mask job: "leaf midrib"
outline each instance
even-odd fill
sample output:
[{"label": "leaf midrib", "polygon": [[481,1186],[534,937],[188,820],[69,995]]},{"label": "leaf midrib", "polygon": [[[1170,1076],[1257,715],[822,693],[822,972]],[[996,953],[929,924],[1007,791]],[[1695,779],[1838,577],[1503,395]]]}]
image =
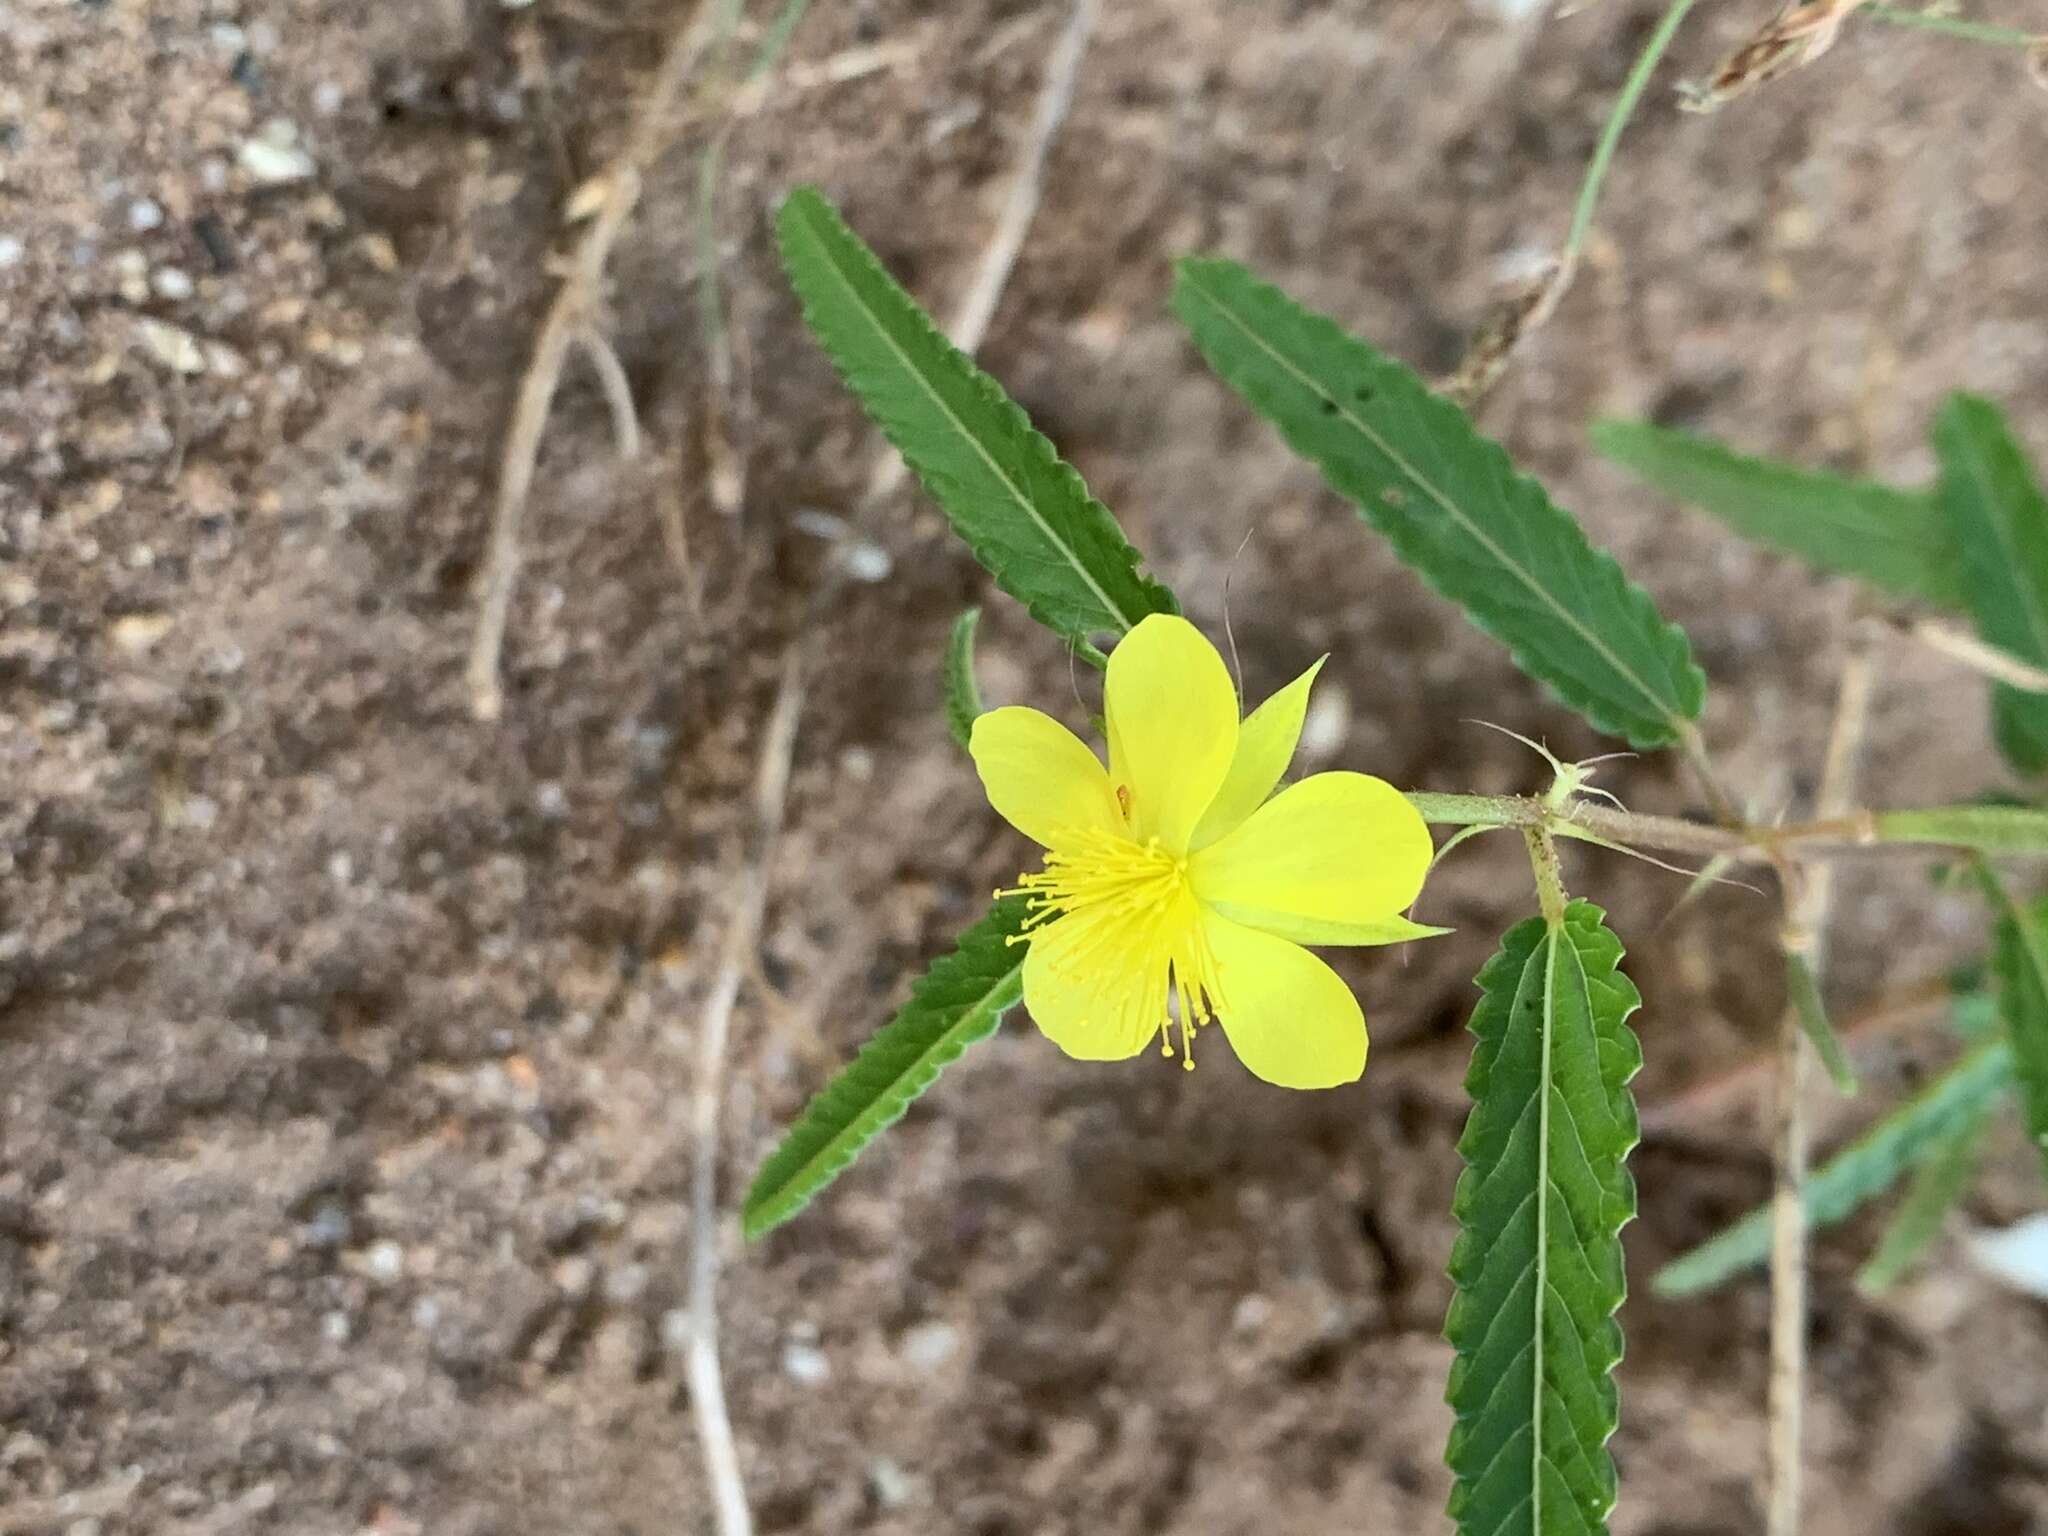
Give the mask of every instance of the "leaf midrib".
[{"label": "leaf midrib", "polygon": [[1544,603],[1547,609],[1650,702],[1652,713],[1675,733],[1683,733],[1685,718],[1667,703],[1590,628],[1519,564],[1432,481],[1412,465],[1384,437],[1355,412],[1347,402],[1337,400],[1229,308],[1219,296],[1204,290],[1197,275],[1183,274],[1189,290],[1205,300],[1234,327],[1287,372],[1327,402],[1448,515]]},{"label": "leaf midrib", "polygon": [[[827,268],[838,279],[856,311],[870,326],[909,375],[913,377],[937,410],[949,421],[1002,484],[1030,520],[1073,569],[1104,608],[1127,631],[1137,620],[1123,610],[1047,521],[1034,502],[939,393],[870,306],[863,300],[858,287],[841,265],[830,240],[809,224],[814,211],[800,203],[796,209],[796,222],[822,254]],[[941,345],[951,344],[941,337]]]},{"label": "leaf midrib", "polygon": [[864,1145],[856,1133],[866,1117],[964,1030],[985,1018],[991,1009],[1000,1013],[1015,1005],[1022,992],[999,1004],[994,1002],[1021,979],[1023,959],[994,979],[930,1044],[900,1070],[892,1074],[884,1088],[869,1098],[821,1147],[775,1186],[766,1196],[743,1211],[744,1225],[762,1232],[777,1224],[785,1214],[780,1207],[791,1190],[805,1188],[821,1166],[829,1166],[835,1153],[851,1138]]}]

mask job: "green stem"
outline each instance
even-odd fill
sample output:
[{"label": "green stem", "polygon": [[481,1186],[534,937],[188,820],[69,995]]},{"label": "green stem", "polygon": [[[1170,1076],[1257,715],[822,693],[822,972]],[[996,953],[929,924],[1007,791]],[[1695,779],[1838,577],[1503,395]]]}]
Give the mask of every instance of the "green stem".
[{"label": "green stem", "polygon": [[1540,827],[1524,828],[1524,838],[1530,858],[1542,915],[1553,933],[1562,927],[1567,903],[1560,862],[1555,845],[1548,831]]},{"label": "green stem", "polygon": [[1963,40],[1999,47],[2025,50],[2040,42],[2045,34],[2034,34],[2012,28],[1908,9],[1891,5],[1871,4],[1861,8],[1860,14],[1892,25],[1936,32]]},{"label": "green stem", "polygon": [[1623,133],[1657,67],[1696,0],[1673,0],[1636,62],[1610,112],[1584,179],[1560,262],[1557,292],[1567,285],[1590,229],[1603,185]]},{"label": "green stem", "polygon": [[1706,823],[1674,817],[1639,814],[1578,799],[1558,808],[1535,796],[1485,796],[1418,792],[1406,796],[1427,822],[1446,826],[1538,828],[1558,837],[1748,862],[1776,862],[1784,856],[1882,847],[1920,851],[1967,850],[1990,856],[2033,857],[2048,855],[2048,813],[2028,807],[1967,805],[1874,812],[1860,809],[1840,816],[1781,826]]}]

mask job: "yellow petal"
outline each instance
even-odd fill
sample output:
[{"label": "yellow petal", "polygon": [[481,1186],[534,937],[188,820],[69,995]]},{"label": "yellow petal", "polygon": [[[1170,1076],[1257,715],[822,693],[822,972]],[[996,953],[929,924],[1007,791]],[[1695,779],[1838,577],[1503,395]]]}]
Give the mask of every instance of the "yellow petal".
[{"label": "yellow petal", "polygon": [[1070,843],[1076,833],[1121,832],[1123,825],[1108,776],[1093,751],[1063,725],[1038,710],[1013,706],[982,713],[974,720],[969,749],[992,807],[1005,819],[1042,846],[1057,847]]},{"label": "yellow petal", "polygon": [[1367,947],[1391,945],[1446,935],[1451,929],[1418,924],[1399,914],[1365,922],[1337,922],[1243,907],[1230,902],[1215,902],[1212,907],[1219,915],[1302,945]]},{"label": "yellow petal", "polygon": [[1234,830],[1271,795],[1293,757],[1301,734],[1312,683],[1327,659],[1325,655],[1284,688],[1269,696],[1241,725],[1234,754],[1222,786],[1197,825],[1190,846],[1198,850]]},{"label": "yellow petal", "polygon": [[1314,775],[1283,790],[1230,834],[1194,855],[1189,867],[1194,893],[1206,904],[1228,904],[1242,921],[1281,933],[1290,919],[1337,924],[1370,924],[1403,912],[1418,895],[1431,860],[1432,840],[1420,815],[1398,791],[1376,778],[1350,771]]},{"label": "yellow petal", "polygon": [[1211,911],[1204,918],[1204,933],[1216,961],[1222,987],[1220,1023],[1237,1056],[1254,1075],[1278,1086],[1303,1089],[1332,1087],[1357,1080],[1363,1073],[1367,1052],[1367,1035],[1361,1007],[1345,983],[1321,960],[1296,944],[1232,922]]},{"label": "yellow petal", "polygon": [[1130,792],[1130,830],[1140,841],[1156,836],[1168,853],[1184,853],[1196,825],[1222,783],[1234,753],[1238,731],[1238,705],[1229,674],[1215,648],[1184,618],[1153,614],[1140,622],[1116,647],[1109,660],[1105,686],[1105,707],[1116,783]]},{"label": "yellow petal", "polygon": [[1130,957],[1116,954],[1108,965],[1094,931],[1084,924],[1061,919],[1037,931],[1030,941],[1023,974],[1025,1004],[1038,1028],[1066,1054],[1080,1060],[1103,1061],[1124,1060],[1139,1053],[1155,1037],[1163,1020],[1163,1010],[1152,1005],[1157,988],[1146,972],[1136,965],[1112,963]]}]

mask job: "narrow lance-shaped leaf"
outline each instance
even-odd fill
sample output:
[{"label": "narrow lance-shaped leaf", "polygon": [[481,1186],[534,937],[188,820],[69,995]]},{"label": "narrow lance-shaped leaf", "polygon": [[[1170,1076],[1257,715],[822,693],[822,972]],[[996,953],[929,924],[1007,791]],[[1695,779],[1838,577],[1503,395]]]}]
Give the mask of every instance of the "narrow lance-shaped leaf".
[{"label": "narrow lance-shaped leaf", "polygon": [[1982,876],[2000,915],[1993,960],[1993,976],[2002,1020],[2013,1053],[2023,1118],[2030,1139],[2048,1167],[2048,903],[2020,904],[1986,867]]},{"label": "narrow lance-shaped leaf", "polygon": [[1794,1010],[1803,1031],[1819,1056],[1836,1089],[1845,1096],[1854,1096],[1858,1091],[1857,1079],[1844,1047],[1828,1016],[1816,976],[1804,957],[1788,949],[1786,953],[1788,1003]]},{"label": "narrow lance-shaped leaf", "polygon": [[1873,1256],[1858,1273],[1856,1283],[1866,1294],[1880,1294],[1892,1288],[1932,1245],[1939,1236],[1944,1219],[1966,1193],[1978,1165],[1983,1139],[1991,1120],[1991,1106],[1986,1103],[1965,1118],[1931,1150],[1914,1175],[1906,1195]]},{"label": "narrow lance-shaped leaf", "polygon": [[1024,947],[1009,941],[1022,933],[1028,907],[1021,898],[1006,898],[959,938],[955,951],[936,962],[914,986],[909,1000],[808,1107],[758,1173],[742,1207],[745,1235],[755,1239],[798,1213],[852,1162],[880,1131],[896,1121],[967,1046],[994,1033],[1005,1012],[1021,998]]},{"label": "narrow lance-shaped leaf", "polygon": [[[1953,1067],[1814,1171],[1806,1183],[1805,1202],[1808,1223],[1816,1228],[1842,1221],[1891,1187],[1907,1171],[2012,1086],[2013,1054],[2005,1039],[1994,1039],[1971,1050]],[[1653,1289],[1665,1296],[1685,1296],[1708,1290],[1768,1258],[1772,1239],[1771,1210],[1763,1205],[1716,1236],[1663,1268],[1652,1280]]]},{"label": "narrow lance-shaped leaf", "polygon": [[1926,843],[1971,850],[1989,856],[2036,856],[2048,854],[2048,811],[2028,806],[1993,804],[1963,804],[1959,805],[1879,812],[1873,818],[1870,840],[1881,842]]},{"label": "narrow lance-shaped leaf", "polygon": [[1669,496],[1708,513],[1746,537],[1798,557],[1819,569],[1857,577],[1889,592],[1956,611],[1965,608],[1958,543],[1943,506],[1931,491],[1901,489],[1745,455],[1713,441],[1641,421],[1606,420],[1595,423],[1590,434],[1595,450]]},{"label": "narrow lance-shaped leaf", "polygon": [[1617,967],[1622,951],[1596,906],[1575,901],[1554,929],[1539,917],[1512,928],[1478,979],[1484,994],[1469,1025],[1478,1041],[1466,1084],[1474,1105],[1458,1150],[1466,1162],[1453,1205],[1461,1229],[1449,1267],[1456,1290],[1445,1331],[1456,1352],[1447,1395],[1456,1416],[1447,1456],[1455,1481],[1450,1510],[1462,1536],[1584,1536],[1603,1531],[1617,1493],[1614,1466],[1606,1445],[1618,1422],[1618,1396],[1611,1374],[1624,1346],[1614,1315],[1626,1292],[1620,1229],[1635,1213],[1635,1189],[1624,1159],[1639,1137],[1636,1110],[1626,1085],[1642,1063],[1640,1049],[1626,1022],[1641,998]]},{"label": "narrow lance-shaped leaf", "polygon": [[1088,647],[1093,636],[1124,633],[1149,613],[1179,611],[1169,591],[1139,572],[1140,559],[1108,511],[998,385],[952,345],[819,192],[799,187],[784,203],[775,224],[785,266],[802,301],[805,319],[847,384],[1001,588],[1024,603],[1035,618],[1077,646]]},{"label": "narrow lance-shaped leaf", "polygon": [[[1961,550],[1964,589],[1981,638],[2036,666],[2048,666],[2048,505],[2023,449],[1994,403],[1959,393],[1946,401],[1935,420],[1934,439],[1941,466],[1940,493]],[[1993,698],[1994,731],[2001,750],[2016,767],[2033,774],[2048,769],[2048,697],[1997,683]]]},{"label": "narrow lance-shaped leaf", "polygon": [[1183,261],[1174,292],[1174,307],[1212,367],[1387,538],[1401,559],[1511,651],[1518,665],[1599,727],[1648,749],[1678,741],[1702,707],[1705,683],[1682,632],[1660,618],[1652,601],[1535,481],[1517,472],[1501,445],[1479,434],[1456,404],[1431,393],[1407,368],[1228,261]]},{"label": "narrow lance-shaped leaf", "polygon": [[979,608],[970,608],[961,614],[953,626],[946,649],[944,665],[945,707],[949,731],[958,745],[964,749],[969,746],[974,720],[984,711],[974,671],[974,641],[980,613]]}]

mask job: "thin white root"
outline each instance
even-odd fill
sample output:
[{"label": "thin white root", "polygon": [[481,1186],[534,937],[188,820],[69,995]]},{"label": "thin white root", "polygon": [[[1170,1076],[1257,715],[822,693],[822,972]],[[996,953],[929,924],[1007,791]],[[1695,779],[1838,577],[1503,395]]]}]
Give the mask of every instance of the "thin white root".
[{"label": "thin white root", "polygon": [[804,652],[801,637],[787,652],[777,694],[768,718],[757,775],[746,866],[699,1031],[692,1113],[691,1235],[685,1366],[692,1410],[712,1492],[719,1536],[750,1536],[752,1528],[724,1393],[718,1351],[717,1291],[720,1263],[720,1226],[717,1202],[717,1163],[728,1045],[734,1008],[758,947],[767,901],[772,856],[783,825],[795,741],[804,693]]}]

